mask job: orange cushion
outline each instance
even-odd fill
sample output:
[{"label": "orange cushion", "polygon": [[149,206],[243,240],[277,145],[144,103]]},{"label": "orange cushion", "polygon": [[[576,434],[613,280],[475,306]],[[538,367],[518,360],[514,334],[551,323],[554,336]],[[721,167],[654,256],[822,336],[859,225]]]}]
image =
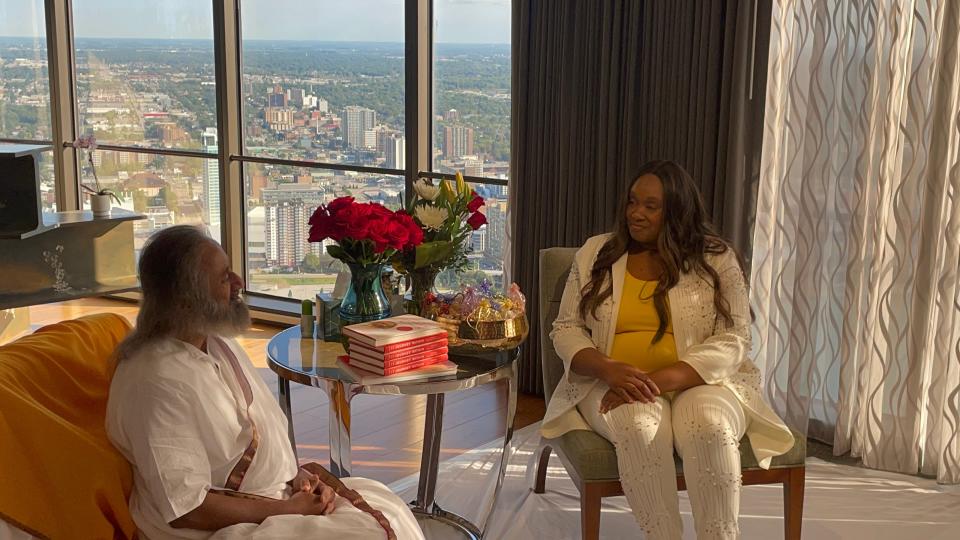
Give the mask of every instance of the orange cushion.
[{"label": "orange cushion", "polygon": [[108,441],[105,429],[105,415],[110,381],[116,366],[113,350],[131,329],[125,318],[112,314],[98,314],[50,325],[0,348],[0,510],[0,517],[35,535],[53,538],[133,538],[137,532],[126,503],[133,483],[130,466]]}]

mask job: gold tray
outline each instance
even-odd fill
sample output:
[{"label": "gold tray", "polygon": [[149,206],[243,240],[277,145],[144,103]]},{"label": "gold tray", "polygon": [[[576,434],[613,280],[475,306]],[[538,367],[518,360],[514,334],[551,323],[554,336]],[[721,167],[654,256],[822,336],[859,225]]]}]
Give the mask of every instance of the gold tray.
[{"label": "gold tray", "polygon": [[463,352],[478,352],[516,348],[525,340],[529,332],[528,322],[525,315],[501,321],[464,321],[442,318],[437,319],[448,331],[448,346]]}]

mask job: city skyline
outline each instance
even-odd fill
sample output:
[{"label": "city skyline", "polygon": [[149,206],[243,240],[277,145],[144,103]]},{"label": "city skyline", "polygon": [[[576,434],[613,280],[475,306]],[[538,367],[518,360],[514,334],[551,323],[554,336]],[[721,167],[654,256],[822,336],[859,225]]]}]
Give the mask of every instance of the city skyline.
[{"label": "city skyline", "polygon": [[[403,0],[353,0],[347,3],[336,0],[245,0],[241,7],[244,39],[260,41],[291,41],[403,43]],[[212,10],[210,4],[193,0],[168,0],[162,3],[135,2],[130,0],[73,0],[74,35],[102,39],[191,39],[212,40],[213,32]],[[436,43],[465,44],[510,44],[510,0],[436,0],[434,34]],[[14,1],[0,0],[0,37],[43,37],[45,20],[42,0]],[[313,9],[323,13],[323,17],[303,16]],[[138,23],[145,20],[152,21],[148,28]],[[276,35],[277,29],[282,29],[283,35]]]},{"label": "city skyline", "polygon": [[[240,88],[244,155],[319,163],[319,168],[260,163],[245,163],[242,177],[245,208],[246,267],[249,290],[271,295],[299,297],[333,285],[338,267],[319,245],[308,242],[308,217],[314,208],[344,194],[397,209],[404,193],[405,139],[404,49],[402,43],[253,40],[244,35]],[[211,39],[95,38],[78,31],[75,39],[76,107],[78,131],[95,135],[100,143],[166,149],[201,150],[212,156],[218,155],[215,60]],[[509,179],[510,122],[510,45],[443,44],[435,48],[433,113],[431,122],[432,170],[504,180]],[[100,182],[123,195],[122,207],[146,216],[134,225],[136,248],[156,230],[183,222],[208,227],[213,238],[220,236],[222,172],[216,159],[142,153],[131,150],[98,150],[90,154]],[[0,38],[0,136],[37,139],[51,138],[51,117],[43,38]],[[506,189],[481,183],[473,187],[488,200],[483,210],[489,223],[471,234],[470,270],[464,279],[488,278],[501,287],[506,222]],[[44,209],[55,208],[55,170],[49,159],[41,172]],[[325,168],[326,163],[395,169],[381,174],[361,173]],[[93,182],[93,165],[80,161],[80,179],[89,185]],[[454,287],[458,278],[450,274],[437,280],[445,288]],[[77,10],[84,0],[74,0]]]}]

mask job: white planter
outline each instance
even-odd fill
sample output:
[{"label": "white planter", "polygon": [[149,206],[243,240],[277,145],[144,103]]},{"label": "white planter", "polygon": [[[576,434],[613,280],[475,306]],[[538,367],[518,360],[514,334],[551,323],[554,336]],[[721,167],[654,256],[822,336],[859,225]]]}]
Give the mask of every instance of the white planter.
[{"label": "white planter", "polygon": [[112,197],[108,195],[90,194],[90,206],[94,217],[109,217],[111,213],[111,201]]}]

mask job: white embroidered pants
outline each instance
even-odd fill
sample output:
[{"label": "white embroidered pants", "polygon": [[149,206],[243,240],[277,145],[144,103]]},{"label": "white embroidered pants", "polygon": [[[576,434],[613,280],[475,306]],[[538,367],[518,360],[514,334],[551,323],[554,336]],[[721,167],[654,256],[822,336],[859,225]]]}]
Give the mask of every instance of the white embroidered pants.
[{"label": "white embroidered pants", "polygon": [[704,385],[691,388],[672,397],[662,396],[650,404],[636,403],[623,405],[603,415],[599,413],[600,402],[608,387],[601,383],[577,406],[593,430],[613,443],[616,449],[621,480],[627,500],[637,521],[650,539],[678,540],[682,536],[673,453],[674,447],[683,460],[683,471],[695,521],[698,540],[738,538],[739,534],[738,521],[741,478],[739,443],[747,427],[747,421],[739,401],[724,387]]}]

